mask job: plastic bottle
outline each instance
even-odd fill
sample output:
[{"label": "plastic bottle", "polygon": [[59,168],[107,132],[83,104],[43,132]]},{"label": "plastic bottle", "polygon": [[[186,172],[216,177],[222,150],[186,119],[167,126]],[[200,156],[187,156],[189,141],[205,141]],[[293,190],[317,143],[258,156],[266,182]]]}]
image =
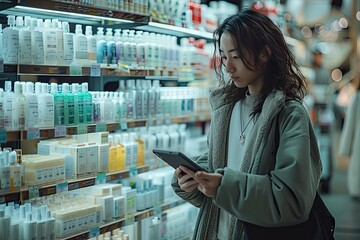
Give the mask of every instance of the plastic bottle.
[{"label": "plastic bottle", "polygon": [[44,25],[43,32],[44,48],[45,64],[52,65],[57,65],[57,34],[55,28],[52,27],[52,24],[50,19],[46,19]]},{"label": "plastic bottle", "polygon": [[112,28],[107,28],[106,31],[107,50],[107,64],[116,64],[116,47],[115,42],[113,38]]},{"label": "plastic bottle", "polygon": [[93,35],[92,28],[91,26],[86,26],[86,30],[85,34],[87,39],[88,57],[89,62],[92,63],[96,63],[97,44],[96,39]]},{"label": "plastic bottle", "polygon": [[38,112],[38,97],[34,92],[34,84],[31,82],[26,82],[26,93],[25,98],[26,96],[25,114],[26,118],[25,120],[25,124],[26,128],[35,127],[39,126],[38,125],[38,121],[39,117]]},{"label": "plastic bottle", "polygon": [[25,18],[25,27],[24,24],[24,20],[22,16],[17,16],[16,19],[16,25],[19,30],[19,55],[18,62],[21,64],[31,64],[32,62],[32,54],[31,41],[32,43],[31,37],[31,33],[30,29],[31,23],[31,18],[27,16]]},{"label": "plastic bottle", "polygon": [[92,100],[92,96],[88,91],[88,83],[84,82],[81,86],[81,94],[83,95],[84,103],[84,119],[86,123],[92,123],[93,121],[93,111]]},{"label": "plastic bottle", "polygon": [[131,65],[131,51],[129,39],[129,30],[126,29],[122,31],[123,33],[122,35],[124,47],[124,58],[122,62],[123,64],[127,65]]},{"label": "plastic bottle", "polygon": [[4,92],[2,88],[0,88],[0,129],[3,129],[4,127]]},{"label": "plastic bottle", "polygon": [[43,24],[43,20],[41,19],[32,18],[31,21],[31,42],[32,62],[34,64],[44,64],[44,47],[43,30],[42,32]]},{"label": "plastic bottle", "polygon": [[3,33],[3,45],[4,63],[7,64],[17,64],[18,62],[19,46],[19,32],[17,28],[15,26],[15,16],[11,15],[7,16],[8,20],[8,23],[9,27],[4,28]]},{"label": "plastic bottle", "polygon": [[4,126],[7,130],[11,130],[12,129],[13,121],[13,114],[15,106],[13,103],[13,102],[15,98],[15,94],[16,93],[12,92],[12,88],[11,81],[6,81],[5,83],[4,102],[4,106],[3,104],[4,110]]},{"label": "plastic bottle", "polygon": [[39,95],[38,94],[39,118],[39,127],[45,128],[54,127],[54,96],[48,92],[48,84],[46,83],[42,83],[41,86],[41,91]]},{"label": "plastic bottle", "polygon": [[152,66],[151,62],[152,58],[152,49],[151,45],[149,41],[150,41],[149,33],[148,32],[144,32],[143,35],[144,49],[145,55],[144,64],[145,68],[148,68]]},{"label": "plastic bottle", "polygon": [[23,93],[21,82],[17,81],[14,83],[14,89],[15,97],[13,102],[14,106],[13,117],[13,124],[12,128],[15,129],[24,129],[25,125],[25,109],[26,99]]},{"label": "plastic bottle", "polygon": [[4,49],[3,42],[3,35],[2,24],[0,24],[0,64],[3,64],[4,62],[4,52],[3,47]]},{"label": "plastic bottle", "polygon": [[102,27],[98,27],[97,30],[97,36],[96,34],[97,42],[97,63],[103,64],[102,63],[106,64],[107,62],[107,46],[106,41],[104,35],[104,28]]},{"label": "plastic bottle", "polygon": [[74,83],[71,85],[72,93],[72,94],[74,98],[74,104],[75,120],[75,124],[82,123],[84,123],[84,99],[83,95],[79,92],[79,85],[78,83]]},{"label": "plastic bottle", "polygon": [[55,240],[55,217],[54,219],[51,215],[51,213],[48,209],[46,212],[45,227],[45,239],[48,240]]},{"label": "plastic bottle", "polygon": [[51,83],[51,94],[53,95],[54,99],[54,122],[55,126],[60,125],[65,125],[65,117],[64,100],[64,96],[61,91],[62,90],[58,91],[58,85],[55,83]]},{"label": "plastic bottle", "polygon": [[116,62],[117,64],[121,64],[123,62],[124,58],[124,46],[121,34],[121,29],[115,29],[114,39],[116,48]]},{"label": "plastic bottle", "polygon": [[135,37],[135,30],[130,30],[128,39],[130,43],[130,56],[129,65],[132,67],[137,67],[136,59],[137,57],[137,45]]},{"label": "plastic bottle", "polygon": [[64,98],[64,121],[66,126],[69,126],[77,124],[77,122],[75,122],[75,117],[74,100],[74,95],[70,93],[70,88],[68,83],[63,83],[62,86],[62,91]]},{"label": "plastic bottle", "polygon": [[64,47],[64,63],[65,65],[69,65],[73,62],[74,56],[74,34],[72,33],[70,33],[69,27],[69,23],[67,22],[62,22],[63,35]]},{"label": "plastic bottle", "polygon": [[32,221],[31,216],[31,212],[26,212],[26,219],[23,223],[23,234],[24,240],[37,240],[36,227],[36,221]]},{"label": "plastic bottle", "polygon": [[143,31],[136,31],[135,39],[137,44],[136,45],[136,62],[139,67],[145,67],[145,48],[145,44],[143,38]]},{"label": "plastic bottle", "polygon": [[21,172],[20,165],[17,164],[17,160],[16,151],[12,151],[9,155],[10,174],[10,191],[15,191],[20,189],[21,183]]},{"label": "plastic bottle", "polygon": [[57,58],[57,64],[61,66],[64,65],[64,32],[62,28],[62,23],[57,19],[52,19],[52,26],[55,30],[56,34]]},{"label": "plastic bottle", "polygon": [[136,119],[136,95],[135,80],[128,80],[127,83],[127,89],[125,92],[125,96],[127,111],[127,118],[130,119]]},{"label": "plastic bottle", "polygon": [[82,25],[78,24],[76,26],[74,38],[74,62],[75,64],[86,65],[89,63],[88,58],[88,48],[87,43],[88,41],[86,37],[82,32]]}]

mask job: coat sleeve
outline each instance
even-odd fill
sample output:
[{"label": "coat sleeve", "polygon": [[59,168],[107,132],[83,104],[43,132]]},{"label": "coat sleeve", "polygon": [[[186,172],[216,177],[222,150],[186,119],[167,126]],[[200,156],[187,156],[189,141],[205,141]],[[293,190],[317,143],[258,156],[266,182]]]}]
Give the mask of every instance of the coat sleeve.
[{"label": "coat sleeve", "polygon": [[[269,166],[269,171],[265,174],[252,174],[226,168],[223,171],[223,176],[221,184],[214,199],[214,203],[237,218],[243,221],[266,227],[286,226],[300,223],[306,220],[311,209],[320,178],[321,174],[321,163],[317,146],[310,121],[305,109],[301,107],[286,107],[280,112],[279,121],[280,138],[278,148],[275,156],[261,156],[261,161],[275,161],[273,168]],[[267,143],[273,143],[275,136],[268,136]]]},{"label": "coat sleeve", "polygon": [[341,133],[341,135],[339,145],[339,155],[342,156],[350,156],[352,152],[352,150],[355,128],[356,124],[358,124],[358,120],[356,118],[356,114],[360,105],[359,100],[360,102],[360,92],[358,92],[352,99],[352,100],[349,105],[345,116],[345,121],[343,129]]}]

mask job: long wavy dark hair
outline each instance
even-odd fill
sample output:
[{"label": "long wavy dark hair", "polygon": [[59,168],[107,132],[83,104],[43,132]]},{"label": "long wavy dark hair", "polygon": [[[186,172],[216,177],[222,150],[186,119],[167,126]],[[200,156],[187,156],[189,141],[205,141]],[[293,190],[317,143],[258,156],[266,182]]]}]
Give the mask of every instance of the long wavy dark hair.
[{"label": "long wavy dark hair", "polygon": [[[224,20],[214,33],[214,44],[215,48],[214,55],[214,65],[217,76],[220,82],[220,86],[224,86],[224,93],[228,99],[244,99],[248,87],[238,89],[231,80],[227,79],[223,71],[223,64],[220,59],[220,64],[217,60],[220,53],[220,39],[223,33],[229,34],[232,38],[236,47],[238,55],[248,69],[255,70],[261,66],[260,55],[266,47],[268,48],[270,55],[267,61],[267,66],[264,73],[264,82],[258,100],[255,104],[252,114],[256,115],[262,111],[262,106],[267,96],[275,89],[283,91],[288,98],[302,100],[306,93],[307,83],[297,64],[293,55],[288,47],[280,30],[269,18],[262,14],[246,9],[235,15],[231,16]],[[244,50],[250,51],[254,58],[254,65],[250,64],[245,58]],[[234,85],[234,87],[225,87],[229,85]]]}]

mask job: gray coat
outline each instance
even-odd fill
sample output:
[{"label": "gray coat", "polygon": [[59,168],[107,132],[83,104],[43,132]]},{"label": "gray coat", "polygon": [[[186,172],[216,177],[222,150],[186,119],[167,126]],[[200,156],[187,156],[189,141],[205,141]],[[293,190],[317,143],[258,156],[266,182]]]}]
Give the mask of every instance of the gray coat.
[{"label": "gray coat", "polygon": [[[226,168],[228,132],[231,115],[236,99],[228,100],[221,93],[221,89],[213,90],[210,96],[210,103],[212,111],[210,131],[208,137],[209,151],[195,161],[211,172],[218,172],[223,174],[222,182],[217,191],[216,197],[212,198],[207,197],[197,189],[190,193],[182,192],[174,176],[172,186],[176,194],[195,206],[200,208],[193,239],[205,240],[217,239],[217,231],[219,212],[219,207],[227,211],[232,215],[229,239],[240,239],[243,231],[243,222],[249,222],[257,225],[271,227],[291,225],[304,222],[307,218],[310,211],[321,176],[321,163],[316,139],[306,109],[297,101],[285,101],[285,95],[280,91],[275,91],[268,96],[264,103],[262,112],[258,116],[253,129],[248,137],[249,141],[245,151],[244,157],[240,171]],[[275,135],[276,123],[278,121],[279,139],[279,145],[276,151]]]}]

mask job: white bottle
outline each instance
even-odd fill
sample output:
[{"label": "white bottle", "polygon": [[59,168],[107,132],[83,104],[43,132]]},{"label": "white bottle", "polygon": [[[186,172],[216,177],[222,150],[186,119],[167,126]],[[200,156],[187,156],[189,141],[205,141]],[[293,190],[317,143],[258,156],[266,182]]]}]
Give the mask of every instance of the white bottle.
[{"label": "white bottle", "polygon": [[24,222],[23,223],[23,239],[26,240],[37,240],[36,223],[36,221],[32,221],[31,216],[31,212],[26,212],[26,218]]},{"label": "white bottle", "polygon": [[[1,211],[0,212],[0,224],[2,227],[1,235],[2,239],[10,239],[10,231],[11,221],[11,217],[5,213]],[[1,216],[2,214],[2,218]]]},{"label": "white bottle", "polygon": [[104,35],[104,28],[102,27],[98,27],[97,29],[97,33],[96,37],[97,41],[97,63],[104,64],[108,63],[107,62],[107,46],[106,41]]},{"label": "white bottle", "polygon": [[90,62],[91,63],[96,63],[97,44],[95,36],[93,36],[92,27],[93,26],[86,26],[86,30],[85,34],[87,39],[87,45],[88,59]]},{"label": "white bottle", "polygon": [[154,80],[153,83],[153,88],[155,92],[155,116],[157,117],[161,117],[162,112],[161,105],[161,98],[160,85],[160,81],[158,80]]},{"label": "white bottle", "polygon": [[24,20],[22,16],[17,16],[16,19],[16,25],[19,30],[19,55],[18,60],[19,64],[31,64],[32,62],[31,41],[31,33],[30,29],[31,23],[31,18],[27,16],[25,18],[25,27],[24,24]]},{"label": "white bottle", "polygon": [[4,127],[4,92],[2,88],[0,88],[0,129],[3,129]]},{"label": "white bottle", "polygon": [[156,41],[156,37],[155,33],[150,33],[150,41],[152,53],[152,59],[150,60],[151,66],[149,67],[158,67],[159,50],[159,46]]},{"label": "white bottle", "polygon": [[129,40],[129,30],[125,29],[124,31],[123,29],[122,39],[123,37],[124,51],[124,56],[123,63],[126,65],[131,65],[131,48],[131,44]]},{"label": "white bottle", "polygon": [[41,86],[41,91],[39,95],[38,96],[38,105],[39,127],[46,128],[54,127],[54,96],[48,92],[48,84],[46,83],[42,83]]},{"label": "white bottle", "polygon": [[121,29],[115,29],[114,39],[116,47],[116,63],[119,64],[123,63],[124,57],[124,44],[122,40],[121,31]]},{"label": "white bottle", "polygon": [[136,45],[136,62],[139,67],[145,67],[145,44],[143,40],[143,32],[141,31],[136,31],[136,34],[135,39],[137,44]]},{"label": "white bottle", "polygon": [[37,127],[38,125],[38,97],[34,92],[34,84],[31,82],[26,82],[26,93],[25,98],[26,96],[25,115],[26,115],[25,124],[26,128]]},{"label": "white bottle", "polygon": [[4,54],[3,47],[4,49],[3,42],[3,37],[2,24],[0,24],[0,64],[3,64],[4,62]]},{"label": "white bottle", "polygon": [[55,217],[54,219],[51,215],[51,213],[48,209],[46,212],[45,229],[45,239],[48,240],[55,240]]},{"label": "white bottle", "polygon": [[132,67],[137,67],[136,59],[137,55],[137,44],[135,38],[135,30],[130,30],[129,33],[130,50],[131,53],[130,54],[131,57],[130,58],[129,65]]},{"label": "white bottle", "polygon": [[52,19],[52,26],[55,30],[56,34],[56,38],[57,54],[57,64],[61,66],[62,65],[64,65],[64,32],[62,28],[61,21],[60,23],[58,19]]},{"label": "white bottle", "polygon": [[41,209],[39,208],[38,207],[37,212],[36,227],[36,231],[37,239],[40,240],[46,240],[45,235],[45,221],[41,214]]},{"label": "white bottle", "polygon": [[62,26],[64,35],[63,34],[64,46],[64,63],[65,65],[69,65],[73,62],[74,54],[74,34],[72,33],[70,33],[69,27],[69,23],[67,22],[62,22]]},{"label": "white bottle", "polygon": [[13,191],[19,190],[21,185],[21,172],[20,165],[16,163],[17,159],[16,151],[13,151],[9,153],[9,157],[10,175],[10,190]]},{"label": "white bottle", "polygon": [[115,42],[113,37],[112,28],[107,28],[106,30],[106,34],[105,38],[107,42],[107,64],[116,64],[116,47]]},{"label": "white bottle", "polygon": [[15,98],[15,94],[16,93],[12,92],[12,88],[11,81],[6,81],[5,84],[4,103],[3,108],[4,106],[4,126],[7,130],[11,130],[12,129],[13,121],[13,114],[15,106],[14,106],[13,102]]},{"label": "white bottle", "polygon": [[14,88],[15,96],[13,103],[14,104],[13,121],[13,129],[24,129],[25,125],[25,117],[26,119],[25,113],[25,109],[26,99],[23,93],[22,86],[22,84],[18,81],[17,80],[14,84]]},{"label": "white bottle", "polygon": [[50,19],[46,19],[45,22],[43,30],[44,51],[44,59],[45,64],[50,65],[57,65],[57,36],[56,29],[52,28],[52,24]]},{"label": "white bottle", "polygon": [[32,18],[31,21],[31,42],[32,62],[34,64],[44,64],[44,49],[43,30],[42,32],[43,24],[43,20],[41,19]]},{"label": "white bottle", "polygon": [[88,49],[87,40],[86,36],[82,33],[82,25],[78,24],[76,26],[74,38],[74,63],[80,65],[84,65],[88,64]]},{"label": "white bottle", "polygon": [[9,27],[5,28],[3,31],[3,39],[4,63],[7,64],[17,64],[18,62],[19,46],[19,32],[17,28],[15,26],[15,16],[11,15],[9,15],[8,17],[7,15],[8,21],[8,23]]}]

